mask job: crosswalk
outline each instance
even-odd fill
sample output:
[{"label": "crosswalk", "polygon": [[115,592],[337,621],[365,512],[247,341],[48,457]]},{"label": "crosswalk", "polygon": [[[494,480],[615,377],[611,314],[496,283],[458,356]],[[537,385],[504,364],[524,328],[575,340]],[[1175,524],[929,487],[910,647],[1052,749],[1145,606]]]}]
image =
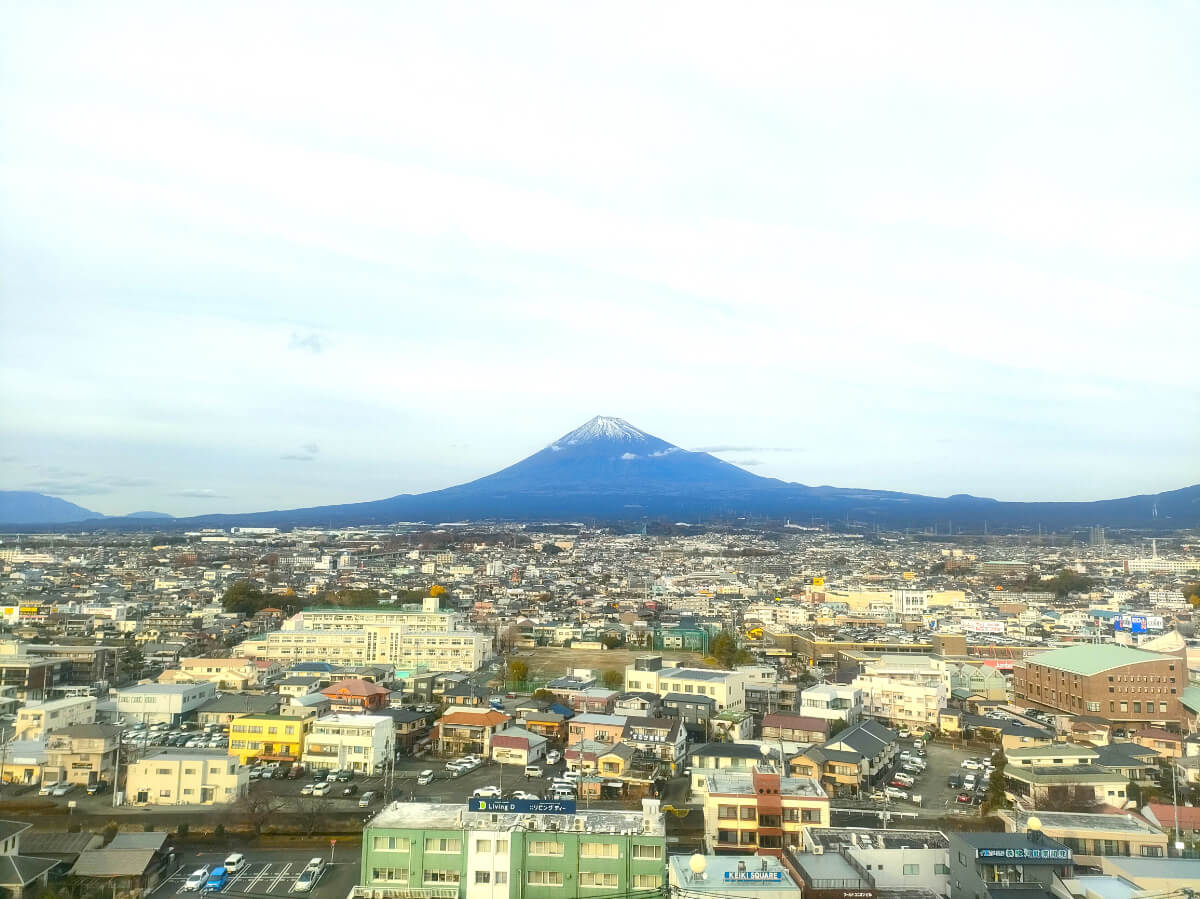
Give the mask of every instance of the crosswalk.
[{"label": "crosswalk", "polygon": [[[230,876],[222,893],[272,893],[285,894],[289,892],[296,878],[305,867],[306,861],[275,863],[250,863]],[[199,863],[189,865],[185,864],[176,869],[165,881],[164,892],[187,896],[192,894],[183,891],[183,886],[191,872],[201,867]],[[210,869],[216,866],[210,863]]]}]

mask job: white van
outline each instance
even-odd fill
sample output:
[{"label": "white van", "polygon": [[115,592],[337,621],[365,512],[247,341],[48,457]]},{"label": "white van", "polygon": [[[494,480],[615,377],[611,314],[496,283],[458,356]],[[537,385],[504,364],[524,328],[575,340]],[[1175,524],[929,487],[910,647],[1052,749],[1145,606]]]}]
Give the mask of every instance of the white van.
[{"label": "white van", "polygon": [[39,796],[49,796],[58,785],[58,780],[52,780],[48,781],[42,780],[38,793]]},{"label": "white van", "polygon": [[576,790],[563,785],[555,785],[547,795],[547,798],[555,800],[573,800],[577,798]]}]

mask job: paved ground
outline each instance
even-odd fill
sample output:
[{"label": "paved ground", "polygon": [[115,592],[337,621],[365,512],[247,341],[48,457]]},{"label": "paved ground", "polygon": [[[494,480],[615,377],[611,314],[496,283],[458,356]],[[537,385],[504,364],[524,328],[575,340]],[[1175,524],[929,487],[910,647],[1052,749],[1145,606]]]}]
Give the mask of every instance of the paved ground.
[{"label": "paved ground", "polygon": [[[278,850],[247,850],[248,864],[229,879],[221,894],[233,897],[273,895],[282,896],[288,895],[298,875],[312,858],[322,854],[318,851]],[[341,857],[335,847],[332,862],[312,892],[304,895],[320,899],[344,899],[358,881],[360,869],[358,846],[342,850]],[[199,894],[181,892],[181,888],[191,872],[204,865],[214,868],[222,863],[227,853],[199,852],[177,857],[175,867],[169,877],[150,894],[155,899],[195,896]],[[331,854],[326,850],[323,856],[328,863]]]}]

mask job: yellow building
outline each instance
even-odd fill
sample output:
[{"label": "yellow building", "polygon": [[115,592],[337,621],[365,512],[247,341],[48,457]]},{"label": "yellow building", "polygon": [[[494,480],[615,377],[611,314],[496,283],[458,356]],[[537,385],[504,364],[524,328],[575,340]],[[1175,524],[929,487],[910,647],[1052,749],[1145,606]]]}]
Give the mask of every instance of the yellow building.
[{"label": "yellow building", "polygon": [[298,761],[302,755],[304,739],[308,731],[310,722],[289,716],[265,714],[237,717],[230,723],[229,740],[229,755],[238,759],[239,763],[245,765],[252,758],[268,761]]}]

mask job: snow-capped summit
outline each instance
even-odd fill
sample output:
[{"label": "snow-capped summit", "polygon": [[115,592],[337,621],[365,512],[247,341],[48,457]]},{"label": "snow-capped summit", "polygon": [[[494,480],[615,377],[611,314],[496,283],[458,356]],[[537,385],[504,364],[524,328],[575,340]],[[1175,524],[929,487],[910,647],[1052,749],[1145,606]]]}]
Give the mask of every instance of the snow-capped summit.
[{"label": "snow-capped summit", "polygon": [[597,415],[584,424],[560,438],[554,445],[560,446],[571,446],[599,440],[632,441],[645,442],[650,439],[649,435],[619,417]]}]

